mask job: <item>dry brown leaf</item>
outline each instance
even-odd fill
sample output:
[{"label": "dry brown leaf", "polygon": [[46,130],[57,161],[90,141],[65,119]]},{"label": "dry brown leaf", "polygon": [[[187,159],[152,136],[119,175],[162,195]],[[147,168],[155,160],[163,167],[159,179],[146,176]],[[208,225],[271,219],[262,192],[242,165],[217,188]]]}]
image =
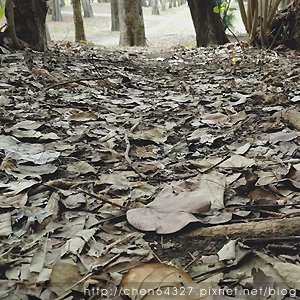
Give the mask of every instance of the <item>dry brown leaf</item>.
[{"label": "dry brown leaf", "polygon": [[207,287],[203,284],[196,284],[188,274],[179,268],[162,263],[149,263],[134,267],[125,274],[122,279],[120,285],[122,291],[127,291],[129,292],[128,296],[133,300],[148,300],[157,299],[161,300],[168,299],[180,299],[184,300],[201,299],[213,299],[213,297],[204,297],[203,294],[207,295],[208,293]]},{"label": "dry brown leaf", "polygon": [[294,109],[288,109],[282,112],[282,116],[283,120],[288,122],[290,124],[296,129],[299,131],[300,131],[300,112]]},{"label": "dry brown leaf", "polygon": [[4,214],[0,214],[0,236],[7,236],[11,234],[12,232],[11,218],[11,214],[9,213],[2,213]]},{"label": "dry brown leaf", "polygon": [[86,199],[84,195],[80,193],[76,194],[73,194],[64,199],[61,200],[65,207],[70,209],[74,209],[79,207],[85,204],[86,203]]},{"label": "dry brown leaf", "polygon": [[201,176],[193,182],[188,183],[183,181],[174,182],[165,186],[161,192],[157,196],[153,202],[142,208],[138,208],[132,209],[127,212],[127,219],[129,223],[140,230],[149,231],[155,231],[161,234],[166,234],[175,232],[181,229],[190,223],[200,221],[191,213],[200,213],[209,211],[211,206],[211,200],[205,188],[203,188],[203,181]]},{"label": "dry brown leaf", "polygon": [[0,196],[0,207],[3,208],[7,208],[11,207],[18,208],[24,207],[28,199],[28,197],[27,193],[21,193],[14,196],[9,197],[4,196]]},{"label": "dry brown leaf", "polygon": [[77,112],[79,113],[75,113],[70,116],[69,120],[73,121],[82,122],[96,120],[98,119],[98,117],[95,113],[91,112]]},{"label": "dry brown leaf", "polygon": [[56,263],[53,268],[52,273],[50,277],[49,289],[58,295],[60,295],[64,293],[70,289],[74,287],[72,286],[77,283],[81,278],[80,274],[79,273],[79,267],[71,260],[61,260]]}]

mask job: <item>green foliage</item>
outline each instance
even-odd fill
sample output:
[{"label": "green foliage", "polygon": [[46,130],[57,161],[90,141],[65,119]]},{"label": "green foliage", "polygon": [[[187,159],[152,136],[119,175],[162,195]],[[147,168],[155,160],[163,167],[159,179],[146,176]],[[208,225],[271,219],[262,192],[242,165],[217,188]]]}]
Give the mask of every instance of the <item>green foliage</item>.
[{"label": "green foliage", "polygon": [[6,1],[4,0],[0,0],[0,19],[2,19],[5,15],[5,11]]},{"label": "green foliage", "polygon": [[234,14],[231,12],[237,9],[230,7],[230,0],[229,1],[225,0],[219,0],[217,5],[213,8],[213,12],[215,13],[219,13],[223,22],[225,29],[233,26]]},{"label": "green foliage", "polygon": [[229,4],[229,2],[225,1],[223,2],[222,2],[218,5],[213,8],[213,10],[216,14],[217,13],[225,12],[225,9],[226,11]]}]

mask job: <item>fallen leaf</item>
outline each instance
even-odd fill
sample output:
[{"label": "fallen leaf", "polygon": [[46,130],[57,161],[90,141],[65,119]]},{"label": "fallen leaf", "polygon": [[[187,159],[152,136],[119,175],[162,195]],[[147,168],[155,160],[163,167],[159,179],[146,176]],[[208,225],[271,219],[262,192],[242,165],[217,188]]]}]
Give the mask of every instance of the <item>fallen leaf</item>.
[{"label": "fallen leaf", "polygon": [[3,208],[7,208],[11,207],[18,208],[24,207],[28,199],[28,197],[27,193],[21,193],[14,196],[8,197],[10,196],[0,196],[0,207]]},{"label": "fallen leaf", "polygon": [[52,270],[51,277],[50,275],[49,289],[54,292],[55,292],[57,296],[61,295],[73,287],[81,278],[79,271],[79,267],[71,260],[61,260],[57,262],[56,262]]},{"label": "fallen leaf", "polygon": [[140,230],[149,231],[156,231],[157,233],[164,234],[175,232],[181,229],[191,222],[195,222],[200,221],[191,213],[199,213],[209,211],[212,202],[214,202],[216,207],[220,205],[220,194],[222,194],[222,200],[225,186],[223,182],[218,182],[216,177],[212,177],[217,181],[213,181],[207,174],[196,178],[188,184],[187,182],[182,181],[174,182],[165,186],[161,192],[157,196],[153,202],[142,208],[138,208],[132,209],[127,212],[127,219],[129,223]]},{"label": "fallen leaf", "polygon": [[209,296],[208,295],[208,289],[205,284],[196,284],[188,274],[179,268],[162,263],[149,263],[134,267],[125,274],[121,280],[120,287],[124,290],[129,291],[129,297],[133,300],[142,300],[140,299],[148,300],[157,299],[161,300],[168,299],[181,299],[185,300],[200,299],[206,300],[214,298]]},{"label": "fallen leaf", "polygon": [[1,214],[0,215],[0,236],[7,236],[11,234],[12,232],[11,218],[11,214],[9,213],[3,213]]}]

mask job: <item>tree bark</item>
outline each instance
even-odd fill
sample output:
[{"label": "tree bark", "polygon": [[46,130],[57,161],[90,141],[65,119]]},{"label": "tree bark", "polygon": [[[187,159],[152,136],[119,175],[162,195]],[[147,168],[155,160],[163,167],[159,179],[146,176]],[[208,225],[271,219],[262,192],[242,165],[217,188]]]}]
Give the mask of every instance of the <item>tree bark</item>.
[{"label": "tree bark", "polygon": [[209,0],[211,1],[203,0],[188,0],[188,3],[195,28],[197,44],[198,47],[205,47],[209,45],[216,44],[224,44],[230,41],[227,37],[219,14],[213,12],[213,9],[216,4],[215,0]]},{"label": "tree bark", "polygon": [[46,22],[47,7],[46,0],[14,0],[15,5],[14,10],[14,18],[16,30],[16,34],[18,38],[26,43],[31,48],[38,51],[43,51],[47,50],[47,44],[46,29],[45,20]]},{"label": "tree bark", "polygon": [[162,7],[162,11],[165,11],[166,9],[166,0],[160,0],[161,5]]},{"label": "tree bark", "polygon": [[7,21],[8,28],[7,33],[8,31],[8,35],[12,42],[12,46],[16,49],[23,49],[24,47],[17,37],[16,32],[15,22],[14,17],[14,10],[13,5],[14,5],[12,0],[7,0],[6,2],[6,6],[5,13]]},{"label": "tree bark", "polygon": [[81,1],[79,0],[72,0],[73,11],[73,15],[75,28],[75,42],[79,42],[84,41],[86,40],[84,28],[83,17],[82,18]]},{"label": "tree bark", "polygon": [[142,7],[148,7],[148,4],[146,0],[141,0]]},{"label": "tree bark", "polygon": [[152,15],[159,15],[160,13],[159,11],[158,0],[152,0],[152,4],[151,2],[152,8]]},{"label": "tree bark", "polygon": [[300,50],[300,0],[294,0],[290,5],[281,11],[278,12],[271,26],[271,31],[270,29],[271,34],[269,36],[269,40],[272,46],[275,47],[278,45],[283,44],[292,49]]},{"label": "tree bark", "polygon": [[119,8],[120,32],[120,46],[146,46],[145,30],[144,26],[143,13],[141,4],[141,0],[134,0],[136,1],[128,0],[118,0]]},{"label": "tree bark", "polygon": [[92,6],[91,5],[90,0],[80,0],[82,1],[82,5],[84,14],[84,18],[92,18],[94,17],[93,14]]},{"label": "tree bark", "polygon": [[111,0],[111,31],[119,31],[120,29],[119,19],[119,15],[118,0]]},{"label": "tree bark", "polygon": [[60,1],[58,0],[53,0],[52,5],[53,5],[52,8],[52,21],[62,21],[62,17],[61,10]]},{"label": "tree bark", "polygon": [[221,225],[197,229],[188,234],[190,236],[215,237],[225,236],[232,237],[259,237],[273,237],[297,235],[300,235],[300,217],[292,217],[294,218],[278,219],[274,219],[262,221],[254,222],[242,223],[238,223],[227,225]]}]

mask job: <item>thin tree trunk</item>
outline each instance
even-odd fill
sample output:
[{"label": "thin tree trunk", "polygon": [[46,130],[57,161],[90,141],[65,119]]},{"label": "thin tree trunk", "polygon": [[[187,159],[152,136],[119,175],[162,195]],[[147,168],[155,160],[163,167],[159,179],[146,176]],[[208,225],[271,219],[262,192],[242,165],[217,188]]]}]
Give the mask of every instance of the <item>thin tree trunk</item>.
[{"label": "thin tree trunk", "polygon": [[82,5],[84,14],[84,18],[92,18],[94,17],[93,14],[92,6],[91,5],[90,0],[80,0],[82,1]]},{"label": "thin tree trunk", "polygon": [[152,8],[152,15],[159,15],[160,13],[159,11],[158,0],[152,0],[152,4],[151,2]]},{"label": "thin tree trunk", "polygon": [[81,1],[79,0],[72,0],[73,11],[73,15],[75,28],[75,42],[79,42],[84,41],[86,40],[84,28],[83,17],[82,18]]},{"label": "thin tree trunk", "polygon": [[61,11],[60,0],[53,0],[52,13],[52,21],[58,21],[56,22],[62,21],[62,16]]},{"label": "thin tree trunk", "polygon": [[7,0],[6,3],[6,16],[8,25],[8,29],[9,37],[11,38],[13,46],[16,49],[23,49],[24,47],[17,37],[16,32],[15,22],[14,15],[13,0]]},{"label": "thin tree trunk", "polygon": [[120,46],[145,46],[146,44],[145,32],[142,7],[140,0],[134,0],[136,1],[128,0],[118,0],[119,8],[120,32]]},{"label": "thin tree trunk", "polygon": [[142,7],[148,7],[148,4],[146,0],[141,0],[141,3]]},{"label": "thin tree trunk", "polygon": [[118,0],[111,0],[111,31],[118,31],[120,30],[119,17]]},{"label": "thin tree trunk", "polygon": [[162,7],[162,11],[165,11],[166,9],[166,0],[160,0],[161,5]]}]

